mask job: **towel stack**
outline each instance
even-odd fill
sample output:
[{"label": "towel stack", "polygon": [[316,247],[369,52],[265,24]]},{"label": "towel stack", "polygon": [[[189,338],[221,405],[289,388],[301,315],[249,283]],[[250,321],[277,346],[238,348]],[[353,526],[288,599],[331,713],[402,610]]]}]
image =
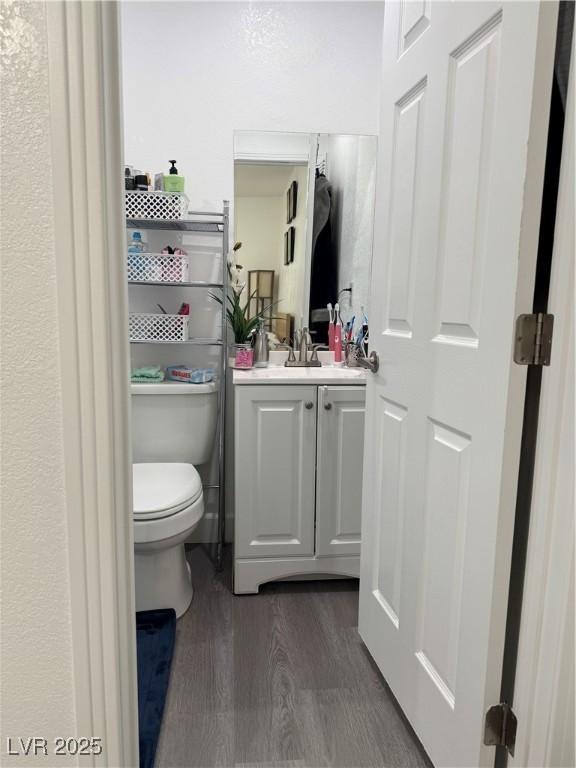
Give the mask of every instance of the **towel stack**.
[{"label": "towel stack", "polygon": [[131,373],[131,383],[159,383],[165,380],[165,374],[160,365],[151,365],[133,369]]}]

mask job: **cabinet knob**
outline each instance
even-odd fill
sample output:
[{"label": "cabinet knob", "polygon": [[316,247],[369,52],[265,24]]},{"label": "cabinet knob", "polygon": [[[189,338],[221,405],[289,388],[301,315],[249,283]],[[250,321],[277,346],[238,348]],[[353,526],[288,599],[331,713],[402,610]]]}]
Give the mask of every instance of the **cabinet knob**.
[{"label": "cabinet knob", "polygon": [[313,408],[313,402],[309,401],[305,403],[305,408],[309,410]]},{"label": "cabinet knob", "polygon": [[329,411],[330,410],[332,409],[332,404],[330,402],[326,402],[324,406],[325,410]]}]

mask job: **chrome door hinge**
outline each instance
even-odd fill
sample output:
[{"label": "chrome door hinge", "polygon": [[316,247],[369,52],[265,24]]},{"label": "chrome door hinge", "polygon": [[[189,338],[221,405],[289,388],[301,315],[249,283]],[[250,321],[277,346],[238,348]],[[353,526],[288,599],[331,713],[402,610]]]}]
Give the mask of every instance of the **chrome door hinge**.
[{"label": "chrome door hinge", "polygon": [[516,329],[514,351],[514,361],[521,365],[550,365],[550,360],[553,330],[554,316],[550,314],[538,313],[536,314],[523,314],[518,316],[516,323]]},{"label": "chrome door hinge", "polygon": [[514,754],[517,726],[517,718],[509,705],[505,703],[500,703],[489,708],[485,717],[484,740],[484,744],[490,746],[504,746],[512,757]]}]

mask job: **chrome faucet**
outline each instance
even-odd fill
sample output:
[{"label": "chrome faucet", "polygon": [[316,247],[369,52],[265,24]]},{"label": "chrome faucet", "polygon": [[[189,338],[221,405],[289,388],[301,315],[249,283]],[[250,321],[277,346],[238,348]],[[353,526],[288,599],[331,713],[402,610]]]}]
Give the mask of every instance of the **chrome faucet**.
[{"label": "chrome faucet", "polygon": [[291,363],[295,362],[296,360],[293,347],[286,343],[282,342],[282,343],[276,345],[276,350],[284,349],[288,351],[288,357],[287,361]]},{"label": "chrome faucet", "polygon": [[300,333],[299,354],[299,362],[307,363],[308,345],[311,344],[311,338],[307,327],[304,327]]},{"label": "chrome faucet", "polygon": [[325,344],[312,344],[312,353],[310,359],[310,363],[314,363],[318,361],[318,350],[324,350],[329,351],[329,346]]},{"label": "chrome faucet", "polygon": [[[296,331],[294,338],[294,351],[297,347],[299,352],[297,361],[293,352],[285,362],[285,367],[318,367],[322,365],[318,358],[317,353],[312,345],[311,338],[308,328],[304,327],[301,332]],[[308,360],[308,351],[312,347],[312,356]]]}]

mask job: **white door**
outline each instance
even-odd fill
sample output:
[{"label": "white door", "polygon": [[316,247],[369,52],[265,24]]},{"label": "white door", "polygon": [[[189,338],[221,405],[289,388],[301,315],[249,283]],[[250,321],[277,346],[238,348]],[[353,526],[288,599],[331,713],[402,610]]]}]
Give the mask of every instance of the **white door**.
[{"label": "white door", "polygon": [[362,479],[364,436],[365,386],[320,386],[318,398],[317,464],[316,505],[316,554],[321,556],[346,555],[360,555],[360,541],[362,497]]},{"label": "white door", "polygon": [[286,555],[314,555],[314,530],[317,386],[242,385],[236,387],[235,444],[235,557],[240,558],[276,557]]},{"label": "white door", "polygon": [[367,400],[359,629],[363,639],[433,762],[438,766],[475,766],[493,763],[494,748],[483,747],[483,719],[486,706],[498,702],[526,369],[512,363],[515,314],[531,310],[557,5],[537,2],[387,2],[385,9],[378,182],[370,322],[372,347],[380,356],[380,370],[368,381]]}]

